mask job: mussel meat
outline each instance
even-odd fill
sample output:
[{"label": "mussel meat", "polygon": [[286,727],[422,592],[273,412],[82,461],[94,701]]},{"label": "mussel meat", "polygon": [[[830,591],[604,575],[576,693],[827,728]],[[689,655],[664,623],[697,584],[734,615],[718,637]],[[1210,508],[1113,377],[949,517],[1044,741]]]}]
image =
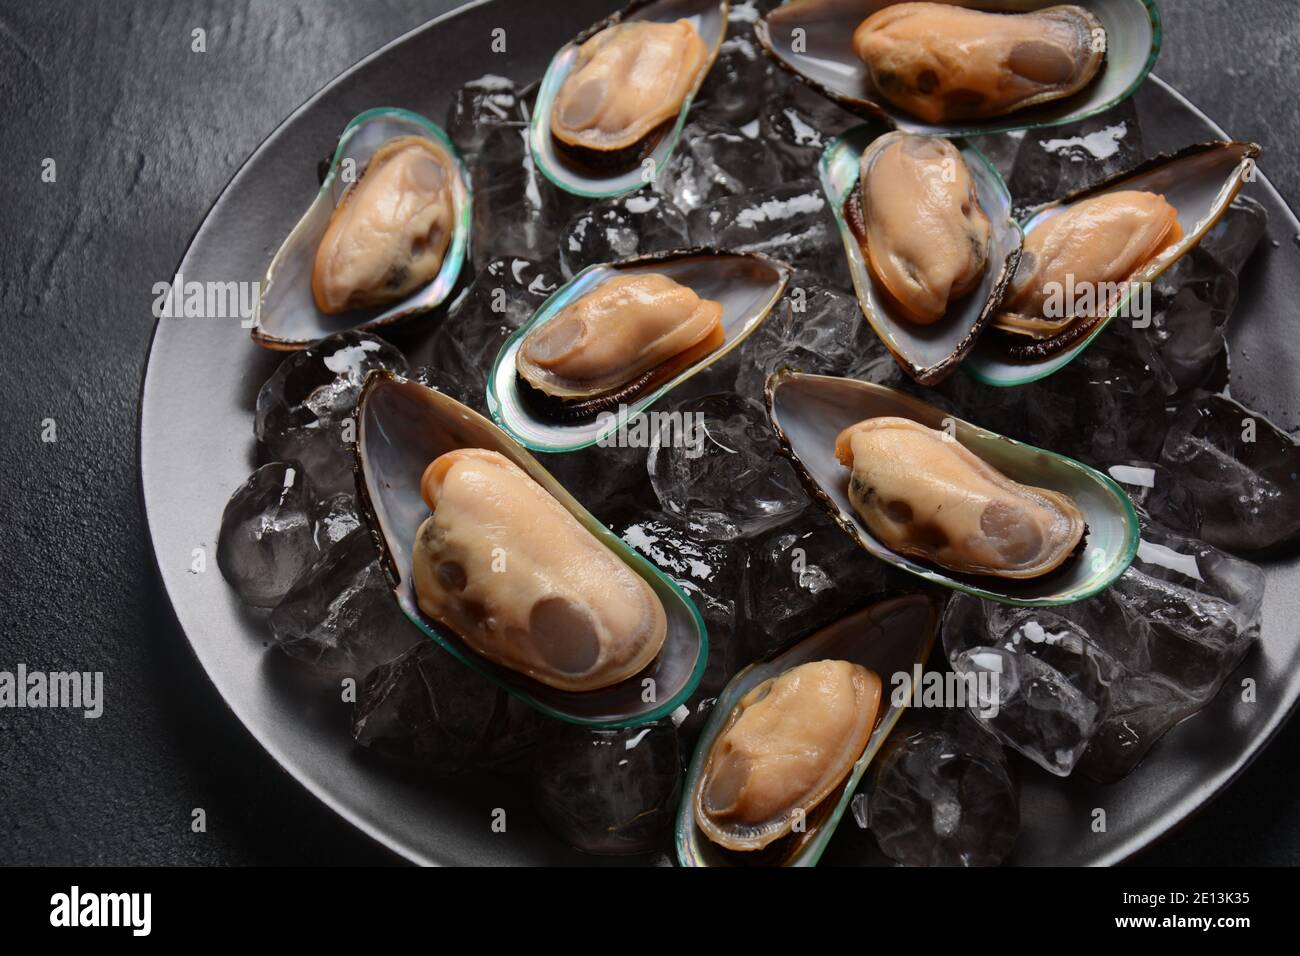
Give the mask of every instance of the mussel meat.
[{"label": "mussel meat", "polygon": [[822,660],[800,664],[754,687],[739,700],[712,746],[694,800],[694,817],[701,831],[716,844],[734,851],[758,851],[796,830],[810,829],[812,816],[843,783],[867,747],[881,703],[881,679],[861,665],[841,660]]},{"label": "mussel meat", "polygon": [[895,132],[877,138],[862,154],[858,189],[846,201],[846,219],[862,247],[868,266],[879,286],[907,319],[918,324],[932,324],[945,316],[950,302],[960,298],[979,285],[989,261],[990,222],[979,202],[975,182],[959,150],[947,139]]},{"label": "mussel meat", "polygon": [[1027,233],[1019,266],[1000,312],[994,316],[993,326],[1001,331],[1031,339],[1035,354],[1050,354],[1073,343],[1104,319],[1126,293],[1127,282],[1183,237],[1176,209],[1161,195],[1150,192],[1125,190],[1105,193],[1073,203]]},{"label": "mussel meat", "polygon": [[516,366],[519,377],[530,389],[537,403],[554,418],[581,418],[618,405],[656,386],[719,347],[725,338],[722,303],[701,297],[693,290],[660,273],[630,273],[606,279],[526,336],[518,351]]},{"label": "mussel meat", "polygon": [[336,206],[316,253],[312,274],[312,294],[320,311],[331,315],[396,301],[438,276],[454,229],[455,216],[452,189],[456,161],[439,145],[421,136],[402,136],[385,143],[371,158],[356,182],[350,185]]},{"label": "mussel meat", "polygon": [[1037,104],[1070,96],[1087,86],[1097,74],[1104,58],[1106,34],[1098,18],[1076,5],[1055,6],[1028,13],[1011,14],[986,12],[946,3],[909,2],[888,5],[863,21],[853,33],[854,52],[864,61],[880,94],[894,105],[929,123],[996,117]]},{"label": "mussel meat", "polygon": [[683,19],[669,24],[643,20],[614,23],[580,45],[572,70],[565,79],[555,99],[550,119],[550,131],[558,147],[573,158],[603,168],[633,166],[652,150],[666,127],[674,122],[710,57],[708,48],[691,22]]},{"label": "mussel meat", "polygon": [[468,447],[443,453],[428,466],[421,480],[422,497],[433,512],[417,531],[413,553],[413,582],[420,611],[456,632],[474,651],[492,661],[562,691],[587,691],[609,686],[637,674],[655,658],[665,641],[667,624],[664,607],[650,586],[602,543],[524,471],[498,452]]},{"label": "mussel meat", "polygon": [[925,560],[957,572],[1021,579],[1040,577],[1062,566],[1079,548],[1087,529],[1083,516],[1075,501],[1060,492],[1024,485],[1011,480],[946,433],[905,418],[877,416],[851,425],[837,435],[835,453],[839,462],[851,470],[847,496],[873,536],[898,553]]}]

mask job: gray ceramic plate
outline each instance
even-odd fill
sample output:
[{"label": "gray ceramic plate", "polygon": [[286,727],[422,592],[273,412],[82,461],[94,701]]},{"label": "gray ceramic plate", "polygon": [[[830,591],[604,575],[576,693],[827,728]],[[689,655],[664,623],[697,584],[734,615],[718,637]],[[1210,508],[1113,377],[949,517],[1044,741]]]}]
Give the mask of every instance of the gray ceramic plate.
[{"label": "gray ceramic plate", "polygon": [[[156,330],[142,400],[140,453],[147,515],[160,572],[177,617],[203,667],[237,718],[297,780],[356,826],[409,860],[425,863],[520,864],[603,862],[570,850],[543,829],[518,781],[474,776],[428,784],[400,775],[368,759],[351,742],[335,689],[310,682],[292,662],[267,650],[265,622],[243,608],[209,560],[207,573],[190,573],[193,548],[213,549],[224,503],[254,467],[253,406],[257,390],[282,357],[256,347],[238,320],[163,319]],[[605,0],[573,0],[562,7],[532,3],[477,3],[410,33],[353,67],[296,112],[262,144],[218,199],[178,268],[189,280],[254,281],[318,189],[313,167],[349,119],[377,103],[408,108],[435,119],[444,118],[456,87],[487,72],[505,73],[522,82],[541,77],[553,52],[616,5]],[[1113,863],[1128,857],[1176,825],[1231,780],[1276,730],[1300,697],[1300,647],[1293,624],[1300,616],[1300,556],[1269,561],[1262,641],[1239,672],[1258,681],[1258,703],[1247,705],[1225,692],[1201,715],[1168,733],[1133,776],[1109,788],[1027,772],[1022,797],[1023,831],[1011,862],[1025,864]],[[1234,397],[1288,428],[1300,424],[1300,369],[1276,343],[1294,340],[1291,322],[1300,293],[1300,223],[1263,179],[1245,190],[1269,209],[1269,236],[1243,277],[1243,292],[1231,332]],[[1162,83],[1152,79],[1135,95],[1147,148],[1153,153],[1228,135]],[[831,842],[823,863],[878,862],[872,838],[846,822]],[[493,27],[511,24],[511,57],[494,63],[486,50]],[[1094,835],[1089,826],[1093,807],[1109,807],[1109,832]],[[491,832],[491,811],[498,806],[508,810],[509,835]],[[422,326],[418,318],[393,338],[409,347]]]}]

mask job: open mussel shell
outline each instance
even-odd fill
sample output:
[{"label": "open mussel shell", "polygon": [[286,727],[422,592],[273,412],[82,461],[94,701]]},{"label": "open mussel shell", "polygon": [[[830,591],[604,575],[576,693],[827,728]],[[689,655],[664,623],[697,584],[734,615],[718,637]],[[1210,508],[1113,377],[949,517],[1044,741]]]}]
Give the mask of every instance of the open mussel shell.
[{"label": "open mussel shell", "polygon": [[[637,0],[624,10],[590,27],[559,51],[552,60],[541,82],[531,119],[530,146],[534,162],[543,175],[561,189],[578,196],[598,198],[622,195],[649,183],[669,160],[677,145],[692,102],[716,58],[727,30],[729,9],[728,0]],[[578,49],[585,41],[606,28],[622,22],[645,21],[671,23],[683,19],[688,20],[699,34],[708,51],[705,64],[671,125],[650,135],[659,139],[641,160],[630,168],[606,173],[575,162],[557,150],[550,129],[552,109],[562,86],[573,67]]]},{"label": "open mussel shell", "polygon": [[[366,111],[349,122],[342,133],[325,177],[311,205],[276,252],[263,281],[252,336],[259,345],[276,350],[298,350],[321,338],[348,329],[372,330],[394,324],[445,302],[459,278],[469,244],[472,215],[472,196],[469,176],[451,140],[441,128],[424,117],[404,109],[380,108]],[[327,316],[317,307],[312,290],[312,270],[317,251],[333,212],[348,186],[343,170],[360,178],[374,153],[394,138],[417,135],[433,142],[452,158],[455,174],[452,184],[454,229],[437,276],[402,300],[382,306]]]},{"label": "open mussel shell", "polygon": [[[576,724],[599,727],[623,727],[651,722],[669,714],[693,692],[703,673],[708,653],[707,629],[696,607],[675,583],[590,515],[531,455],[490,421],[441,393],[385,371],[373,371],[365,382],[359,402],[356,450],[357,484],[360,506],[401,609],[408,618],[455,657],[533,707],[549,715]],[[526,472],[611,551],[649,584],[663,605],[667,618],[667,636],[658,657],[641,672],[619,683],[594,691],[566,693],[478,656],[456,633],[425,616],[417,605],[411,570],[415,534],[430,511],[421,496],[420,479],[428,464],[443,453],[460,448],[480,448],[499,452]],[[647,693],[646,679],[653,680],[653,693]]]},{"label": "open mussel shell", "polygon": [[[927,661],[937,632],[941,602],[934,597],[916,594],[882,600],[812,634],[783,653],[740,671],[722,691],[695,748],[676,820],[675,843],[678,859],[682,866],[719,866],[752,864],[814,866],[821,857],[862,776],[906,708],[892,703],[893,675],[902,673],[912,674],[914,666]],[[759,684],[801,664],[830,659],[859,664],[877,674],[882,684],[880,707],[866,748],[854,764],[846,780],[809,815],[806,832],[788,835],[763,850],[750,853],[726,850],[710,841],[695,823],[694,805],[714,742],[727,726],[729,716],[742,697]]]},{"label": "open mussel shell", "polygon": [[856,127],[829,143],[818,164],[821,181],[840,231],[859,304],[869,324],[900,365],[917,383],[935,385],[952,373],[975,344],[1001,300],[1019,258],[1022,234],[1011,214],[1012,199],[1000,175],[982,154],[964,142],[955,142],[975,182],[979,200],[990,222],[988,265],[981,283],[967,294],[949,304],[948,314],[934,324],[921,325],[904,318],[873,276],[857,236],[849,226],[844,209],[846,200],[858,188],[861,154],[876,138],[889,132],[888,128],[875,123]]},{"label": "open mussel shell", "polygon": [[[779,439],[813,498],[869,553],[927,581],[1005,604],[1040,607],[1069,604],[1090,597],[1112,584],[1133,560],[1139,541],[1139,523],[1131,500],[1111,479],[1078,461],[998,435],[954,417],[924,401],[881,385],[856,380],[782,370],[769,377],[766,390],[768,412]],[[1079,508],[1088,526],[1083,549],[1055,571],[1040,578],[1014,580],[990,576],[959,574],[894,552],[870,533],[848,498],[848,471],[835,457],[836,436],[846,427],[880,415],[910,419],[932,429],[945,430],[970,451],[1015,482],[1068,494]]]},{"label": "open mussel shell", "polygon": [[[1077,122],[1112,107],[1130,96],[1149,74],[1157,58],[1161,41],[1160,19],[1154,0],[1068,0],[1091,13],[1106,29],[1105,61],[1093,82],[1074,95],[996,117],[930,123],[906,113],[879,94],[865,64],[853,50],[853,30],[870,15],[898,0],[789,0],[755,23],[755,32],[765,50],[775,61],[814,89],[865,119],[883,119],[903,131],[939,135],[977,135]],[[981,0],[977,3],[958,0],[938,0],[990,12],[1023,13],[1056,5],[1066,0]]]},{"label": "open mussel shell", "polygon": [[[728,354],[759,326],[781,298],[792,271],[787,264],[758,253],[735,253],[699,248],[634,257],[614,263],[589,266],[555,292],[532,317],[505,342],[489,375],[487,402],[493,418],[515,439],[533,451],[560,452],[587,448],[648,408],[666,393]],[[558,421],[527,399],[528,386],[520,382],[515,365],[524,338],[614,275],[659,273],[694,291],[698,296],[723,304],[721,323],[726,337],[719,347],[661,383],[629,395],[608,412],[573,421]]]},{"label": "open mussel shell", "polygon": [[[1253,142],[1217,141],[1192,145],[1172,154],[1156,157],[1098,183],[1035,209],[1021,226],[1025,236],[1074,202],[1105,193],[1123,190],[1147,191],[1163,195],[1176,211],[1182,237],[1129,279],[1130,286],[1151,282],[1199,243],[1226,211],[1251,172],[1261,149]],[[981,339],[961,367],[982,383],[1002,387],[1026,384],[1054,374],[1080,354],[1128,304],[1128,296],[1122,300],[1078,342],[1037,361],[1012,361],[1000,347],[1005,341],[994,329]]]}]

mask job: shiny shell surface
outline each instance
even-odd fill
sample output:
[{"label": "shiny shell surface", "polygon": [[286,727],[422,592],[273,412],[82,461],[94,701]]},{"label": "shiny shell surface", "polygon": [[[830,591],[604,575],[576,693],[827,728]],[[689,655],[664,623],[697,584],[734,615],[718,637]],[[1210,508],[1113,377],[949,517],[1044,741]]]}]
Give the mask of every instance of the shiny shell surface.
[{"label": "shiny shell surface", "polygon": [[[359,511],[377,546],[380,559],[401,609],[413,623],[457,658],[526,703],[551,716],[584,726],[623,727],[653,722],[673,712],[698,686],[708,655],[707,631],[698,610],[682,590],[670,579],[590,515],[527,451],[491,422],[444,394],[386,372],[375,371],[368,376],[359,401],[356,452]],[[412,571],[417,532],[431,512],[421,486],[429,465],[444,454],[464,449],[480,449],[500,454],[517,467],[653,591],[665,613],[666,633],[658,654],[634,677],[595,690],[569,691],[550,686],[480,654],[454,631],[419,609]],[[645,678],[653,681],[654,694],[646,695]]]},{"label": "shiny shell surface", "polygon": [[898,306],[897,298],[886,290],[867,260],[861,230],[851,221],[860,184],[864,154],[876,143],[905,135],[891,132],[877,123],[854,128],[828,144],[818,167],[822,186],[837,221],[856,294],[863,316],[906,373],[921,384],[935,384],[952,374],[975,345],[997,307],[1019,258],[1022,234],[1011,214],[1012,200],[1003,180],[983,155],[962,140],[949,144],[959,152],[989,226],[987,262],[976,284],[963,295],[950,302],[942,319],[924,324],[916,322]]},{"label": "shiny shell surface", "polygon": [[[1149,74],[1157,58],[1161,40],[1160,19],[1154,0],[1080,0],[1076,5],[1098,21],[1105,36],[1105,60],[1095,78],[1072,95],[1037,103],[1001,116],[964,118],[959,116],[930,121],[896,104],[877,87],[867,63],[859,56],[853,39],[860,26],[873,15],[900,5],[896,0],[788,0],[758,20],[755,32],[766,51],[778,64],[824,95],[867,119],[883,119],[900,130],[947,136],[960,136],[1044,127],[1081,120],[1104,111],[1127,98]],[[1053,6],[1052,0],[981,0],[977,3],[954,0],[941,5],[957,8],[976,7],[988,13],[1027,14]],[[929,81],[918,69],[914,82],[928,87]],[[956,75],[964,56],[943,72]],[[1042,56],[1038,70],[1051,60]]]},{"label": "shiny shell surface", "polygon": [[422,496],[432,512],[417,531],[412,559],[417,606],[430,617],[454,629],[478,654],[562,691],[590,691],[626,680],[644,669],[660,651],[667,633],[664,608],[650,586],[526,473],[498,452],[474,448],[447,451],[429,465],[422,479]]},{"label": "shiny shell surface", "polygon": [[[1178,237],[1128,277],[1130,290],[1155,279],[1196,245],[1221,217],[1254,169],[1260,149],[1255,143],[1217,141],[1189,146],[1171,155],[1157,156],[1137,166],[1033,211],[1022,225],[1027,247],[1034,233],[1075,205],[1103,195],[1127,191],[1145,192],[1159,196],[1176,211]],[[983,383],[1003,387],[1025,384],[1053,374],[1082,352],[1128,304],[1127,294],[1098,320],[1087,323],[1079,337],[1034,357],[1014,357],[1007,349],[1008,342],[1024,341],[1024,335],[1007,335],[993,329],[983,336],[964,362],[963,369]],[[1027,276],[1035,264],[1026,263]]]},{"label": "shiny shell surface", "polygon": [[[767,394],[768,412],[782,445],[815,501],[861,546],[875,556],[932,583],[1007,604],[1029,606],[1052,606],[1072,603],[1094,595],[1110,585],[1131,564],[1139,542],[1139,523],[1130,498],[1111,479],[1078,461],[997,435],[961,420],[917,398],[874,383],[781,370],[768,379]],[[880,417],[907,418],[929,429],[950,431],[956,441],[1001,474],[1020,484],[1065,495],[1075,503],[1088,528],[1082,551],[1052,574],[1027,580],[957,573],[899,552],[873,533],[852,505],[845,467],[835,455],[836,439],[845,429],[863,420]]]},{"label": "shiny shell surface", "polygon": [[[298,350],[321,338],[348,329],[373,330],[390,326],[441,305],[456,285],[467,254],[472,220],[472,194],[469,177],[450,139],[436,124],[417,114],[401,109],[376,108],[356,116],[343,130],[325,178],[308,209],[278,249],[262,281],[252,337],[261,346],[278,350]],[[421,137],[448,159],[452,221],[436,274],[400,299],[381,305],[331,314],[320,309],[313,291],[313,275],[321,245],[338,207],[361,181],[372,158],[390,143],[409,137]]]},{"label": "shiny shell surface", "polygon": [[1026,486],[1005,477],[945,431],[934,430],[907,418],[875,417],[849,426],[836,437],[836,457],[847,471],[848,499],[873,535],[894,551],[935,563],[952,571],[1008,578],[1034,578],[1055,570],[1072,557],[1086,532],[1083,515],[1067,495],[1046,489]]},{"label": "shiny shell surface", "polygon": [[[816,866],[868,766],[906,708],[908,698],[897,704],[891,692],[898,674],[910,674],[929,657],[936,635],[942,602],[933,596],[914,594],[877,601],[811,634],[780,654],[747,667],[735,675],[718,698],[693,753],[674,829],[678,861],[684,866],[775,865],[803,867]],[[869,738],[854,760],[850,771],[817,805],[814,812],[805,814],[803,831],[785,834],[758,851],[731,851],[710,839],[697,823],[696,811],[710,761],[742,700],[757,688],[804,664],[826,660],[844,662],[864,669],[879,678],[881,694]]]},{"label": "shiny shell surface", "polygon": [[845,780],[865,747],[875,724],[881,696],[880,676],[856,664],[836,659],[802,663],[748,691],[733,708],[725,730],[717,737],[706,763],[702,783],[695,793],[695,822],[711,841],[730,850],[759,850],[791,832],[798,821],[805,820]]},{"label": "shiny shell surface", "polygon": [[1099,19],[1079,5],[1060,5],[1022,13],[987,12],[943,3],[896,3],[872,14],[855,29],[853,48],[867,66],[875,89],[893,105],[926,122],[935,123],[999,117],[1036,104],[1070,96],[1090,84],[1102,66],[1107,37]]},{"label": "shiny shell surface", "polygon": [[[487,400],[491,416],[512,436],[529,449],[552,452],[582,449],[598,442],[641,413],[674,387],[726,356],[761,324],[782,296],[792,271],[788,265],[757,253],[731,253],[699,248],[656,254],[588,267],[559,289],[502,346],[489,376]],[[614,278],[641,277],[658,274],[691,291],[699,300],[720,303],[721,344],[695,354],[685,353],[691,361],[680,369],[668,362],[658,367],[671,372],[666,377],[652,376],[643,385],[617,397],[614,407],[578,419],[558,419],[549,408],[538,408],[520,379],[520,351],[529,338],[560,318],[567,309]]]}]

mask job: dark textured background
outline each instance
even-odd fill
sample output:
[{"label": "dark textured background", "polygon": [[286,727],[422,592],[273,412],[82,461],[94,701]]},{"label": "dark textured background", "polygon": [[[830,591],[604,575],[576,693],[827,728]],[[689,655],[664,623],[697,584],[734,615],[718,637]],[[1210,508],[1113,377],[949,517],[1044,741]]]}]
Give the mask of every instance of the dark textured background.
[{"label": "dark textured background", "polygon": [[[0,711],[0,863],[137,864],[375,863],[393,859],[308,796],[253,742],[210,687],[176,626],[156,578],[139,499],[136,440],[139,393],[151,331],[152,283],[168,280],[205,212],[259,141],[314,91],[370,50],[457,4],[454,0],[367,0],[344,4],[295,0],[160,0],[117,2],[0,0],[0,157],[0,312],[5,342],[0,377],[4,426],[0,434],[0,668],[104,670],[106,711],[98,721],[65,711]],[[1167,32],[1157,71],[1235,136],[1264,143],[1263,169],[1295,209],[1300,198],[1300,5],[1294,0],[1159,0]],[[1293,721],[1242,778],[1206,810],[1138,862],[1173,864],[1300,863],[1300,721]],[[207,54],[190,52],[191,30],[207,29]],[[194,807],[207,811],[208,833],[189,832]],[[39,179],[44,156],[57,160],[56,184]],[[44,418],[57,421],[58,443],[39,441]],[[514,1],[499,0],[504,26]]]}]

